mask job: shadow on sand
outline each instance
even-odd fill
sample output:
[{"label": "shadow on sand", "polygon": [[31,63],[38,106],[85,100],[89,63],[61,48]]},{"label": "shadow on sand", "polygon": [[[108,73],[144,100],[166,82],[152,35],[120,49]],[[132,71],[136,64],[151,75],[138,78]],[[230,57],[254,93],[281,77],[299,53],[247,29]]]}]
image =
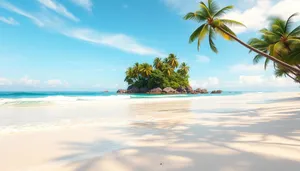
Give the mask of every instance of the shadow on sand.
[{"label": "shadow on sand", "polygon": [[[62,143],[62,149],[70,151],[69,155],[59,157],[53,160],[56,162],[65,162],[76,167],[75,171],[137,171],[182,170],[194,171],[205,170],[220,170],[224,171],[235,170],[266,170],[279,171],[286,170],[297,171],[300,167],[300,108],[293,105],[280,108],[270,106],[249,110],[229,110],[225,109],[219,112],[207,110],[195,109],[191,110],[189,102],[175,108],[171,108],[168,105],[159,107],[159,109],[153,109],[153,104],[144,105],[143,107],[132,105],[132,115],[142,118],[141,121],[132,123],[127,127],[117,127],[106,130],[108,136],[102,136],[103,132],[99,131],[99,141],[85,143],[79,142],[70,142]],[[146,117],[148,111],[151,111],[151,115],[156,117],[152,120]],[[290,101],[287,99],[282,99],[275,102]],[[298,97],[290,100],[300,100]]]}]

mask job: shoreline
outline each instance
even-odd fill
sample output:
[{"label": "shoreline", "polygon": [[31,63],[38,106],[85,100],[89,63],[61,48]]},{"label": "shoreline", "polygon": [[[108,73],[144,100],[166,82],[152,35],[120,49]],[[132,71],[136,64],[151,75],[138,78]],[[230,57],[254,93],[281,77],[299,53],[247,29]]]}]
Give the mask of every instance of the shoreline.
[{"label": "shoreline", "polygon": [[73,101],[43,106],[34,105],[24,106],[0,106],[0,126],[8,128],[0,132],[0,161],[0,170],[11,171],[67,171],[84,170],[88,171],[101,170],[133,171],[142,169],[147,171],[158,170],[237,170],[294,170],[300,167],[300,104],[300,93],[254,93],[231,96],[213,96],[196,98],[145,99],[86,101]]}]

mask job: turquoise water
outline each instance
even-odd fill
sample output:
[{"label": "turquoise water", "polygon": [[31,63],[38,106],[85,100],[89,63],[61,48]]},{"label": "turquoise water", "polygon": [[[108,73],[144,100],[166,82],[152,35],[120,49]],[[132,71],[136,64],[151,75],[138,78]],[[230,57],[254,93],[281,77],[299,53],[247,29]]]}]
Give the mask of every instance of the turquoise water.
[{"label": "turquoise water", "polygon": [[80,97],[92,98],[93,97],[115,97],[115,96],[119,97],[126,96],[132,98],[166,98],[164,97],[173,98],[187,97],[208,96],[219,96],[234,95],[238,95],[244,93],[242,92],[224,92],[221,94],[195,94],[197,95],[191,94],[186,94],[166,95],[158,95],[140,94],[120,95],[114,92],[0,92],[0,98],[3,99],[9,99],[30,98],[39,98],[60,97],[68,97],[70,98],[75,97],[79,99],[80,101]]}]

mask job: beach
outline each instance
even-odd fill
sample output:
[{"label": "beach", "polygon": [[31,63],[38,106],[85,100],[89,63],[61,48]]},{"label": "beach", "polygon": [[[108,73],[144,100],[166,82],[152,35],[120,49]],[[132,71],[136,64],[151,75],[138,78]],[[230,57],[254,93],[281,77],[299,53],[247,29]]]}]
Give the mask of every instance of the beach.
[{"label": "beach", "polygon": [[300,167],[300,92],[294,92],[285,93],[277,92],[271,93],[246,93],[237,95],[219,96],[208,96],[173,98],[127,98],[127,96],[110,97],[94,100],[70,100],[70,98],[39,100],[32,99],[21,103],[13,100],[0,104],[0,171],[129,171],[163,171],[170,170],[183,171],[214,170],[227,171],[274,170],[297,171]]}]

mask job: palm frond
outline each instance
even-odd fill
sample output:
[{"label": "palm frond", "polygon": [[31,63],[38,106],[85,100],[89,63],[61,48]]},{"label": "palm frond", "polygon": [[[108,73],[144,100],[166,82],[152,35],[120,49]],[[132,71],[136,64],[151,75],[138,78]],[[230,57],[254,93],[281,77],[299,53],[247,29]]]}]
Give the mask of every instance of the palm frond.
[{"label": "palm frond", "polygon": [[209,34],[209,43],[210,47],[213,52],[218,53],[218,51],[215,45],[214,41],[215,37],[215,33],[212,27],[210,27]]},{"label": "palm frond", "polygon": [[208,8],[210,12],[211,15],[214,15],[217,11],[218,13],[219,7],[215,1],[213,0],[208,0]]},{"label": "palm frond", "polygon": [[212,17],[212,16],[208,8],[204,2],[200,2],[200,7],[202,10],[202,11],[206,16],[211,17]]},{"label": "palm frond", "polygon": [[267,57],[265,60],[264,67],[265,71],[266,70],[268,65],[270,61],[269,57],[268,59]]},{"label": "palm frond", "polygon": [[205,37],[208,31],[208,26],[206,23],[202,30],[198,36],[198,41],[197,48],[199,52],[201,42]]},{"label": "palm frond", "polygon": [[300,36],[300,26],[297,27],[292,31],[289,33],[288,37],[291,36]]},{"label": "palm frond", "polygon": [[234,6],[227,6],[223,8],[217,12],[213,15],[213,19],[215,17],[220,17],[225,14],[226,14],[226,12],[234,8]]},{"label": "palm frond", "polygon": [[264,58],[262,55],[257,54],[254,58],[253,60],[253,64],[255,64],[259,63],[260,60]]},{"label": "palm frond", "polygon": [[206,24],[204,24],[202,25],[195,30],[191,35],[189,40],[189,44],[190,43],[194,42],[197,37],[198,39],[198,36],[201,32],[203,28],[204,28]]},{"label": "palm frond", "polygon": [[291,15],[286,22],[285,26],[285,30],[284,30],[286,33],[291,31],[290,30],[292,26],[292,21],[291,21],[293,17],[297,16],[299,14],[295,13]]},{"label": "palm frond", "polygon": [[[220,30],[217,28],[215,28],[215,31],[221,35],[225,40],[231,40],[232,41],[233,40],[229,35],[225,33],[221,30]],[[236,36],[236,34],[229,28],[225,25],[221,25],[220,27],[229,33],[234,36]]]},{"label": "palm frond", "polygon": [[240,26],[247,27],[245,25],[240,22],[234,20],[226,19],[220,19],[221,22],[229,26]]},{"label": "palm frond", "polygon": [[202,15],[201,11],[198,11],[194,12],[190,12],[183,17],[185,20],[193,20],[199,22],[205,21],[207,19]]}]

